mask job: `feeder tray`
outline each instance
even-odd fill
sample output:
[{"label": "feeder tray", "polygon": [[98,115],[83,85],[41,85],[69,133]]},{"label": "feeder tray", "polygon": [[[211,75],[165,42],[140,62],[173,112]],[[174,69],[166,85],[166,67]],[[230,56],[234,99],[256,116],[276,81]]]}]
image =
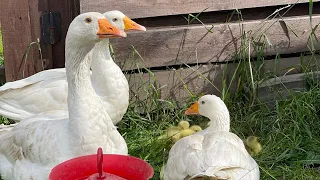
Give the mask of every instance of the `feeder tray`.
[{"label": "feeder tray", "polygon": [[120,155],[114,154],[103,154],[102,150],[103,149],[99,148],[96,155],[91,155],[83,156],[68,160],[54,167],[51,172],[49,176],[49,180],[147,180],[151,178],[154,173],[153,168],[149,164],[142,160],[131,156]]}]

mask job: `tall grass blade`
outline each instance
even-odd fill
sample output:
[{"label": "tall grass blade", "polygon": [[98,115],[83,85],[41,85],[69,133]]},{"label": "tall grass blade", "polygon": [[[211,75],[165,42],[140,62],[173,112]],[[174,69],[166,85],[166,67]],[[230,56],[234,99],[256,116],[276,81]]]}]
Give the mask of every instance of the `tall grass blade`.
[{"label": "tall grass blade", "polygon": [[309,12],[310,24],[312,28],[312,23],[313,9],[313,0],[309,0]]}]

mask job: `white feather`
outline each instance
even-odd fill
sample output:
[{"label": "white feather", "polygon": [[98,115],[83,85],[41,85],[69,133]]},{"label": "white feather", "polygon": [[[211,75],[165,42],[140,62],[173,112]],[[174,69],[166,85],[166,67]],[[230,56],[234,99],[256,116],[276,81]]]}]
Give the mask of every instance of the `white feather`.
[{"label": "white feather", "polygon": [[4,135],[5,134],[11,130],[16,124],[12,124],[8,125],[0,124],[0,136]]}]

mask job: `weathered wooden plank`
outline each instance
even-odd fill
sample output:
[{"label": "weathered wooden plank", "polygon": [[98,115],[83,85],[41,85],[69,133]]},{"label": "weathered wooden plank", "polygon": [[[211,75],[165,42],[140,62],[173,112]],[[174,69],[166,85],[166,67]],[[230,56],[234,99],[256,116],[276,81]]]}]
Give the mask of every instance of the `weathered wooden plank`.
[{"label": "weathered wooden plank", "polygon": [[[187,25],[188,21],[185,19],[189,16],[185,14],[181,15],[163,16],[145,18],[133,19],[137,22],[147,27],[147,29],[154,27],[173,27],[183,25]],[[230,22],[239,22],[239,17],[237,13],[233,12],[233,10],[226,11],[215,11],[203,12],[197,16],[204,24],[223,23],[227,21]],[[285,6],[269,6],[267,7],[259,7],[255,8],[241,9],[241,16],[243,20],[249,21],[258,20],[262,20],[266,18],[272,14],[281,7]],[[290,6],[290,10],[286,8],[279,12],[283,17],[293,17],[298,16],[309,15],[309,3],[301,3],[293,6]],[[320,2],[313,3],[313,14],[320,14]],[[200,22],[196,20],[188,22],[191,24],[200,24]]]},{"label": "weathered wooden plank", "polygon": [[[123,12],[132,18],[139,18],[170,15],[181,14],[198,13],[206,9],[206,11],[214,11],[239,9],[268,6],[282,5],[289,4],[293,4],[297,2],[297,0],[267,0],[263,1],[249,0],[214,0],[216,1],[208,0],[187,0],[160,0],[120,0],[116,1],[106,0],[80,0],[80,7],[81,13],[86,12],[94,11],[99,12],[104,12],[115,9],[119,10]],[[307,0],[299,0],[298,3],[310,2]],[[313,0],[314,3],[320,0]]]},{"label": "weathered wooden plank", "polygon": [[302,73],[283,76],[269,79],[262,83],[258,90],[258,97],[261,102],[263,102],[271,108],[275,108],[276,104],[277,104],[276,101],[283,100],[287,98],[289,99],[294,95],[298,93],[306,91],[310,89],[310,85],[307,79],[308,77],[312,77],[314,81],[319,82],[320,78],[320,71],[314,71],[308,74]]},{"label": "weathered wooden plank", "polygon": [[[190,91],[194,94],[205,93],[203,94],[212,93],[220,96],[223,88],[223,83],[222,81],[224,78],[227,86],[231,85],[232,75],[239,64],[219,64],[221,65],[213,64],[206,64],[208,65],[193,66],[190,68],[179,69],[175,70],[161,71],[150,73],[126,75],[129,81],[131,93],[130,94],[133,99],[146,99],[154,90],[158,90],[162,98],[170,97],[179,100],[190,96]],[[277,60],[266,60],[261,70],[262,73],[267,74],[271,77],[294,74],[302,72],[301,61],[305,64],[310,60],[310,68],[317,69],[314,65],[320,60],[320,56],[306,56],[302,59],[299,57],[285,58]],[[232,83],[230,90],[231,92],[235,92],[235,87]],[[226,72],[224,75],[223,73],[226,67]],[[153,85],[155,88],[149,86]],[[237,80],[236,78],[233,82]]]},{"label": "weathered wooden plank", "polygon": [[[116,61],[126,70],[135,69],[137,64],[147,67],[154,67],[176,65],[187,63],[195,63],[218,62],[226,61],[232,59],[235,53],[239,51],[241,34],[242,36],[244,30],[248,39],[254,38],[258,45],[262,42],[267,43],[266,37],[272,45],[266,45],[264,55],[287,54],[305,51],[308,50],[307,44],[311,29],[309,18],[308,16],[295,17],[285,18],[284,21],[288,28],[288,35],[283,27],[284,23],[280,23],[277,19],[265,22],[257,21],[244,22],[241,25],[237,23],[221,24],[215,25],[212,29],[212,33],[208,33],[207,29],[201,25],[197,25],[181,27],[176,27],[157,29],[150,29],[145,32],[141,32],[129,34],[127,38],[111,39],[116,55]],[[312,20],[314,25],[320,23],[320,15],[314,15]],[[133,49],[132,44],[142,57],[136,54],[132,56]],[[315,35],[320,36],[320,31],[317,30]],[[251,50],[255,49],[252,44]],[[206,27],[211,29],[211,26]]]},{"label": "weathered wooden plank", "polygon": [[[23,78],[23,71],[25,77],[29,76],[39,71],[38,66],[39,61],[40,61],[34,53],[34,49],[38,48],[33,46],[30,52],[26,61],[25,62],[23,58],[29,44],[34,41],[37,41],[36,34],[39,35],[39,33],[33,34],[33,24],[35,19],[34,13],[38,13],[38,11],[30,12],[30,6],[37,5],[37,2],[33,0],[32,1],[26,0],[10,0],[5,1],[1,1],[0,6],[2,9],[0,12],[0,18],[3,36],[6,77],[6,81],[12,81]],[[32,6],[31,9],[35,10]]]}]

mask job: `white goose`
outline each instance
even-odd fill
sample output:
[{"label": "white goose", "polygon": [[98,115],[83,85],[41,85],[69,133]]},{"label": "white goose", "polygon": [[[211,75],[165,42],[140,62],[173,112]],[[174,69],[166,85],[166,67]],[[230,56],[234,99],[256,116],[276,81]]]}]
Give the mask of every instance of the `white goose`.
[{"label": "white goose", "polygon": [[[66,38],[66,67],[68,86],[68,104],[69,118],[51,120],[50,112],[45,112],[46,115],[40,114],[29,119],[22,121],[9,132],[4,135],[0,136],[0,174],[4,180],[25,180],[27,179],[40,180],[48,179],[48,175],[52,167],[68,159],[83,155],[94,154],[98,147],[102,147],[105,153],[127,154],[127,146],[125,141],[112,122],[103,103],[92,87],[90,76],[90,70],[91,58],[84,58],[94,46],[98,42],[103,38],[107,38],[117,36],[127,36],[124,32],[111,25],[103,15],[99,13],[92,12],[82,14],[76,17],[71,23],[68,30]],[[44,117],[50,117],[49,120],[39,120]],[[57,112],[52,115],[56,116]]]},{"label": "white goose", "polygon": [[204,179],[239,180],[257,180],[260,178],[259,167],[253,158],[248,154],[242,141],[238,136],[230,132],[229,133],[230,125],[229,111],[223,101],[218,97],[214,95],[206,95],[201,98],[184,113],[187,114],[200,114],[210,119],[210,126],[204,130],[183,138],[174,144],[169,153],[169,157],[164,172],[164,180],[180,180],[197,178],[201,177]]},{"label": "white goose", "polygon": [[[52,69],[40,72],[34,75],[24,79],[7,83],[0,88],[0,115],[7,117],[14,120],[19,121],[26,119],[36,114],[52,110],[65,110],[67,113],[67,101],[68,85],[66,79],[66,75],[65,68],[60,68],[58,69]],[[129,104],[129,87],[128,82],[121,70],[113,60],[109,51],[109,40],[106,39],[96,44],[96,45],[86,58],[93,58],[91,66],[92,70],[91,80],[95,91],[102,99],[110,117],[115,125],[123,118]],[[111,24],[122,30],[134,30],[145,31],[146,28],[136,23],[119,11],[109,11],[104,14]]]}]

